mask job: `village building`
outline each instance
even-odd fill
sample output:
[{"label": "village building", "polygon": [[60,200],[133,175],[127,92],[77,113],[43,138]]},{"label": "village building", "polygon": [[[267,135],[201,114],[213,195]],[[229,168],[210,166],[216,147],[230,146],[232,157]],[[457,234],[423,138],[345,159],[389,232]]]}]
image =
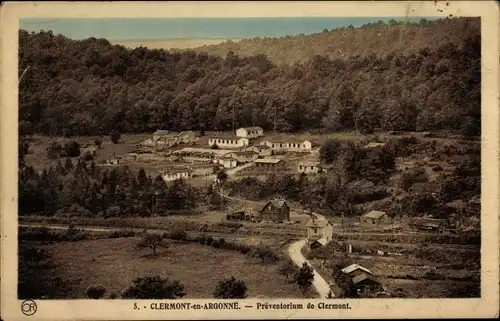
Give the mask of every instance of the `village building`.
[{"label": "village building", "polygon": [[314,248],[324,246],[332,240],[333,236],[333,228],[331,224],[328,220],[324,219],[317,219],[313,215],[306,225],[307,231],[307,237],[308,243],[310,248]]},{"label": "village building", "polygon": [[373,273],[367,268],[362,266],[355,263],[354,263],[342,269],[341,272],[350,277],[355,277],[362,274],[368,274],[372,275]]},{"label": "village building", "polygon": [[391,224],[392,222],[392,218],[385,212],[373,210],[363,215],[362,215],[360,220],[362,224],[367,225],[374,225]]},{"label": "village building", "polygon": [[245,221],[258,222],[259,220],[259,218],[255,215],[248,213],[244,211],[236,211],[236,212],[229,214],[226,215],[226,219],[229,220],[236,220]]},{"label": "village building", "polygon": [[209,137],[209,143],[207,143],[211,146],[216,146],[220,148],[231,148],[229,149],[241,148],[249,145],[249,139],[244,137],[239,137],[231,135],[231,136],[227,135],[229,136],[219,136]]},{"label": "village building", "polygon": [[265,145],[251,145],[253,146],[248,146],[241,149],[243,151],[253,151],[257,153],[259,157],[268,157],[272,156],[272,149],[269,147]]},{"label": "village building", "polygon": [[[153,135],[152,144],[155,150],[159,150],[171,147],[180,144],[191,144],[196,142],[197,138],[196,134],[192,131],[184,131],[179,133],[166,131],[167,130],[157,130]],[[143,144],[149,146],[151,146],[150,140],[146,140]]]},{"label": "village building", "polygon": [[375,142],[371,142],[366,145],[363,147],[367,149],[378,148],[384,147],[386,144],[387,143]]},{"label": "village building", "polygon": [[121,157],[113,157],[105,161],[104,165],[116,165],[120,164],[121,160]]},{"label": "village building", "polygon": [[242,164],[251,162],[257,160],[259,156],[255,151],[248,150],[246,151],[236,151],[229,154],[228,157],[230,157],[235,158],[238,162]]},{"label": "village building", "polygon": [[182,149],[174,151],[170,155],[180,157],[188,161],[201,161],[216,162],[217,159],[223,157],[232,152],[232,150],[201,148],[187,147]]},{"label": "village building", "polygon": [[200,176],[207,176],[212,175],[217,173],[217,171],[223,167],[222,165],[218,164],[210,163],[212,164],[207,164],[188,166],[192,170],[191,175],[191,176],[195,177]]},{"label": "village building", "polygon": [[182,167],[175,167],[164,170],[161,175],[161,176],[165,182],[169,182],[174,181],[180,179],[187,179],[191,177],[192,170],[188,168]]},{"label": "village building", "polygon": [[262,221],[279,222],[284,222],[290,220],[290,208],[286,202],[282,200],[274,200],[266,203],[259,213],[260,218]]},{"label": "village building", "polygon": [[371,274],[363,273],[352,278],[352,282],[353,286],[358,295],[368,294],[372,294],[385,291],[380,281],[374,276]]},{"label": "village building", "polygon": [[304,152],[311,151],[312,149],[312,143],[309,141],[305,140],[303,141],[262,141],[259,145],[264,145],[269,147],[273,150],[279,151],[298,152]]},{"label": "village building", "polygon": [[297,166],[297,172],[300,173],[304,173],[308,174],[310,173],[315,174],[322,173],[326,172],[326,171],[318,161],[301,161]]},{"label": "village building", "polygon": [[255,138],[262,136],[263,136],[263,129],[260,127],[243,127],[236,130],[236,136],[238,137],[242,137],[250,139]]},{"label": "village building", "polygon": [[427,218],[414,218],[409,222],[409,226],[415,229],[421,230],[434,231],[441,233],[445,232],[448,227],[447,221],[443,219]]},{"label": "village building", "polygon": [[217,159],[218,164],[221,164],[224,168],[229,169],[237,167],[238,163],[238,160],[232,157],[224,157]]},{"label": "village building", "polygon": [[254,161],[255,167],[259,170],[277,171],[281,171],[285,169],[285,163],[283,160],[275,158],[264,158],[262,159],[258,159]]}]

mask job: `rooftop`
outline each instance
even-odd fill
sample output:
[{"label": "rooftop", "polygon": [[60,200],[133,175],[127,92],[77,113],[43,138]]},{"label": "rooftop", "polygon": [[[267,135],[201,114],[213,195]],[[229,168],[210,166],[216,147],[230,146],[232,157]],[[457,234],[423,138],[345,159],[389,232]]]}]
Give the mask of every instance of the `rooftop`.
[{"label": "rooftop", "polygon": [[388,213],[380,211],[373,210],[369,212],[363,215],[363,217],[378,219],[379,218]]},{"label": "rooftop", "polygon": [[278,164],[276,163],[282,162],[282,160],[275,158],[262,158],[264,159],[259,159],[255,160],[255,163],[274,164]]},{"label": "rooftop", "polygon": [[193,171],[189,168],[183,167],[174,167],[166,169],[161,173],[166,174],[172,174],[179,173],[189,172]]},{"label": "rooftop", "polygon": [[234,140],[247,139],[243,137],[239,137],[233,134],[222,134],[224,135],[210,136],[209,135],[209,139],[221,139],[230,140]]},{"label": "rooftop", "polygon": [[316,166],[320,165],[320,162],[319,161],[311,160],[305,160],[307,161],[302,161],[297,165],[308,166]]},{"label": "rooftop", "polygon": [[246,150],[242,151],[237,151],[233,152],[233,154],[238,155],[249,156],[253,155],[258,154],[258,153],[252,150]]},{"label": "rooftop", "polygon": [[355,284],[357,284],[367,279],[379,284],[380,284],[380,282],[377,278],[370,274],[363,273],[353,278],[352,281]]},{"label": "rooftop", "polygon": [[156,135],[162,134],[161,135],[167,134],[170,132],[167,130],[157,130],[153,133]]},{"label": "rooftop", "polygon": [[359,269],[369,274],[372,274],[372,272],[368,269],[362,266],[355,263],[345,267],[345,268],[341,270],[344,274],[349,274],[354,271]]},{"label": "rooftop", "polygon": [[264,130],[260,127],[258,126],[255,126],[251,127],[242,127],[238,129],[253,130]]},{"label": "rooftop", "polygon": [[322,219],[311,218],[306,225],[306,227],[313,227],[322,228],[328,225],[329,224],[328,220]]},{"label": "rooftop", "polygon": [[319,239],[318,239],[312,242],[312,243],[317,242],[323,246],[324,246],[329,243],[328,242],[325,238],[321,238]]}]

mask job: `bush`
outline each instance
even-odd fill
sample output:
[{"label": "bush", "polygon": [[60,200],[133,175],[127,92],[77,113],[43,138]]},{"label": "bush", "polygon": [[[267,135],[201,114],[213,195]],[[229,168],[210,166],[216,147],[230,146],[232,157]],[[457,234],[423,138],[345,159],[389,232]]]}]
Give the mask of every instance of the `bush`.
[{"label": "bush", "polygon": [[400,180],[399,184],[406,192],[413,184],[418,183],[423,183],[428,182],[428,177],[424,168],[416,168],[405,172],[402,174]]},{"label": "bush", "polygon": [[138,278],[133,281],[133,285],[126,290],[121,296],[125,299],[177,299],[185,296],[184,286],[181,281],[171,280],[168,278],[162,278],[158,275],[153,277],[148,277]]},{"label": "bush", "polygon": [[101,299],[103,298],[106,291],[105,287],[102,285],[98,285],[94,286],[89,286],[86,291],[88,298],[93,299]]},{"label": "bush", "polygon": [[62,146],[58,143],[56,142],[52,142],[47,149],[47,157],[50,159],[56,159],[60,157],[61,155],[62,150]]},{"label": "bush", "polygon": [[227,299],[241,299],[246,298],[247,287],[242,280],[236,280],[233,275],[231,278],[224,280],[219,282],[214,291],[214,298]]},{"label": "bush", "polygon": [[129,237],[133,237],[135,236],[135,232],[130,230],[117,230],[109,233],[108,236],[110,238],[116,238]]},{"label": "bush", "polygon": [[110,138],[113,143],[114,144],[118,144],[121,137],[121,134],[116,130],[112,130],[110,134]]},{"label": "bush", "polygon": [[71,142],[65,144],[62,151],[61,156],[68,157],[76,157],[80,156],[80,144],[75,141],[71,141]]},{"label": "bush", "polygon": [[206,241],[206,244],[210,246],[213,244],[214,240],[215,239],[211,236],[209,236]]},{"label": "bush", "polygon": [[177,231],[173,231],[170,235],[170,239],[179,241],[183,241],[187,240],[187,233],[183,230],[175,230]]}]

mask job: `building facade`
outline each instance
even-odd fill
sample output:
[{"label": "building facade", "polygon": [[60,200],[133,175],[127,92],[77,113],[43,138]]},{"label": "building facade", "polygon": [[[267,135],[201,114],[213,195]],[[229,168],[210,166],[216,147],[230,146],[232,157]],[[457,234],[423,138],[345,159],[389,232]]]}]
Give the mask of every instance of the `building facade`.
[{"label": "building facade", "polygon": [[216,146],[220,148],[231,148],[229,149],[241,148],[249,145],[249,139],[244,137],[230,136],[215,136],[209,138],[209,143],[208,143],[211,147]]},{"label": "building facade", "polygon": [[266,203],[259,213],[261,221],[278,222],[284,222],[290,220],[290,209],[286,201],[280,200],[274,200]]},{"label": "building facade", "polygon": [[306,225],[307,231],[307,236],[308,242],[310,246],[314,244],[319,243],[322,247],[328,243],[332,240],[333,236],[333,228],[331,224],[328,220],[324,219],[318,219],[313,216]]},{"label": "building facade", "polygon": [[286,166],[284,161],[276,158],[264,158],[262,159],[258,159],[254,161],[255,167],[256,169],[266,171],[281,171],[285,170]]},{"label": "building facade", "polygon": [[326,172],[326,168],[325,170],[321,165],[320,162],[314,161],[301,161],[297,166],[297,171],[298,173],[302,173],[309,174],[309,173],[314,174],[322,173]]},{"label": "building facade", "polygon": [[304,152],[311,151],[312,149],[312,144],[310,141],[304,140],[306,141],[264,141],[259,144],[267,146],[269,147],[273,150],[279,151],[300,152]]},{"label": "building facade", "polygon": [[263,129],[260,127],[241,127],[243,128],[238,128],[236,131],[236,136],[238,137],[242,137],[250,139],[255,138],[262,136],[263,136]]},{"label": "building facade", "polygon": [[392,218],[385,212],[373,210],[363,215],[362,215],[360,220],[362,224],[367,225],[375,225],[392,224]]},{"label": "building facade", "polygon": [[189,179],[191,176],[192,170],[188,168],[172,168],[165,170],[161,175],[161,176],[165,182],[169,182],[174,181],[180,179]]}]

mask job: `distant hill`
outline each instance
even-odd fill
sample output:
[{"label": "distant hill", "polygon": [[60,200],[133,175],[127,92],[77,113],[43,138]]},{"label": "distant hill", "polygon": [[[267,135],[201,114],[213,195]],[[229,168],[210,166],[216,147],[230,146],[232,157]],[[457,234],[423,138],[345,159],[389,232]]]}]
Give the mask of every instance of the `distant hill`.
[{"label": "distant hill", "polygon": [[253,56],[259,54],[264,54],[275,64],[292,64],[298,62],[305,62],[315,55],[327,55],[331,59],[345,59],[355,55],[366,56],[372,54],[379,56],[385,56],[391,53],[407,55],[415,52],[424,47],[435,48],[441,44],[450,43],[461,44],[463,39],[480,33],[480,20],[475,18],[446,18],[444,19],[430,21],[423,19],[419,22],[397,22],[393,20],[386,23],[382,22],[367,24],[357,28],[351,26],[329,30],[324,30],[320,33],[308,35],[287,36],[280,38],[263,38],[245,39],[237,42],[229,41],[215,45],[206,45],[195,48],[193,50],[219,56],[224,57],[231,51],[240,56]]},{"label": "distant hill", "polygon": [[129,48],[134,48],[142,46],[145,47],[150,48],[170,50],[173,49],[185,49],[196,48],[201,46],[210,45],[217,45],[227,41],[227,39],[219,38],[199,38],[170,38],[172,39],[131,40],[118,40],[116,41],[110,40],[110,43],[123,46]]}]

